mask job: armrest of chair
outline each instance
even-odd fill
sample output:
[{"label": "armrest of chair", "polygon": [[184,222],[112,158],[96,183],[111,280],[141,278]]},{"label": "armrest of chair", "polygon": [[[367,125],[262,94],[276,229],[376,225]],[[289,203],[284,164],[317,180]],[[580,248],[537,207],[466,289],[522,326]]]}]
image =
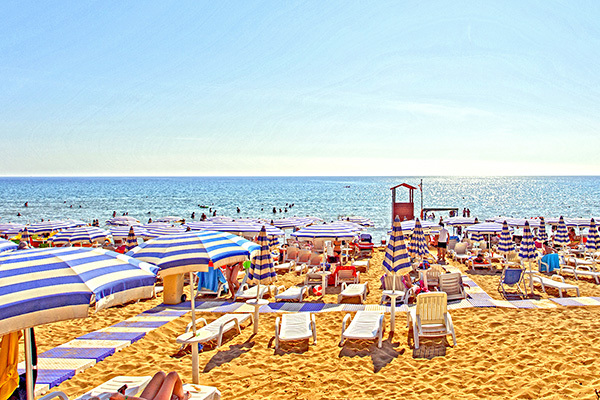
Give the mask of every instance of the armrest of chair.
[{"label": "armrest of chair", "polygon": [[355,279],[356,283],[360,283],[360,272],[358,271],[356,271],[356,277]]},{"label": "armrest of chair", "polygon": [[347,288],[347,284],[346,282],[342,282],[341,290],[342,292]]},{"label": "armrest of chair", "polygon": [[69,400],[67,395],[64,392],[60,391],[55,391],[57,392],[52,392],[45,395],[39,398],[38,400],[49,400],[57,397],[61,399],[62,400]]},{"label": "armrest of chair", "polygon": [[281,290],[281,292],[282,292],[286,290],[285,286],[283,285],[279,285],[281,286],[275,287],[274,291],[274,295],[277,296]]},{"label": "armrest of chair", "polygon": [[[204,326],[208,325],[207,320],[206,322],[205,318],[198,318],[196,321],[197,325],[198,324],[201,322],[205,323],[204,324]],[[185,333],[188,333],[192,327],[192,322],[191,322],[186,326]]]},{"label": "armrest of chair", "polygon": [[346,329],[346,328],[348,321],[349,320],[351,319],[351,315],[350,314],[346,314],[344,317],[342,324],[342,335],[343,335]]},{"label": "armrest of chair", "polygon": [[[559,280],[563,283],[566,283],[564,277],[560,276],[562,275],[555,274],[551,276],[551,280]],[[557,279],[554,278],[559,278]]]},{"label": "armrest of chair", "polygon": [[591,266],[585,265],[577,265],[576,263],[575,270],[575,271],[582,270],[586,270],[590,272],[592,272],[592,270]]}]

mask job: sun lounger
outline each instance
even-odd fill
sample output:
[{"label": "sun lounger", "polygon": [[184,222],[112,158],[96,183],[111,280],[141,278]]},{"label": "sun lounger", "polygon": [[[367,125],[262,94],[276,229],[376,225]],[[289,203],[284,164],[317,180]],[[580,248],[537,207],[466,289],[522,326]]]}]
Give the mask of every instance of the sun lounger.
[{"label": "sun lounger", "polygon": [[466,298],[466,293],[463,286],[462,278],[461,273],[457,272],[453,273],[444,273],[439,276],[439,291],[446,293],[448,301],[457,300]]},{"label": "sun lounger", "polygon": [[574,275],[577,280],[581,276],[585,276],[593,278],[597,284],[600,283],[600,272],[595,271],[592,266],[586,265],[582,265],[572,266],[564,264],[561,259],[559,274],[562,275],[568,273]]},{"label": "sun lounger", "polygon": [[456,346],[456,337],[451,317],[447,310],[447,295],[443,292],[431,292],[429,293],[422,293],[417,296],[417,300],[416,307],[410,309],[407,318],[407,327],[412,327],[415,345],[416,350],[419,348],[419,337],[436,337],[452,334],[454,346]]},{"label": "sun lounger", "polygon": [[580,294],[578,286],[566,283],[563,277],[557,274],[554,275],[550,278],[537,274],[530,274],[529,278],[533,280],[534,283],[541,283],[542,291],[546,292],[545,288],[549,287],[557,289],[561,298],[563,297],[563,291],[572,290],[576,290],[577,296],[579,298]]},{"label": "sun lounger", "polygon": [[313,341],[313,345],[317,343],[316,327],[314,314],[305,312],[298,312],[300,313],[284,314],[276,319],[275,334],[275,349],[278,349],[281,341],[291,341],[309,339],[312,335]]},{"label": "sun lounger", "polygon": [[382,341],[385,317],[383,313],[375,311],[358,311],[346,329],[347,322],[351,318],[351,314],[346,314],[343,320],[340,346],[343,346],[345,339],[368,340],[378,339],[378,347],[382,348]]},{"label": "sun lounger", "polygon": [[299,286],[294,286],[287,289],[283,285],[275,289],[275,294],[274,298],[278,301],[296,301],[301,302],[307,291],[307,286],[297,287]]},{"label": "sun lounger", "polygon": [[364,268],[365,271],[363,272],[368,273],[370,265],[370,259],[366,259],[368,260],[359,260],[361,261],[356,260],[352,262],[352,266],[354,266],[355,267],[357,271],[362,268]]},{"label": "sun lounger", "polygon": [[294,269],[298,274],[302,273],[308,269],[308,264],[310,260],[312,252],[309,250],[305,249],[301,249],[298,254],[297,260]]},{"label": "sun lounger", "polygon": [[361,304],[365,302],[368,291],[368,282],[364,282],[366,283],[350,284],[342,283],[341,292],[338,296],[338,304],[345,298],[359,297]]},{"label": "sun lounger", "polygon": [[241,333],[241,324],[252,318],[251,314],[226,314],[209,323],[203,318],[197,319],[197,323],[204,322],[204,326],[197,330],[195,337],[192,330],[191,323],[187,325],[185,333],[177,337],[177,342],[185,345],[189,343],[202,343],[217,339],[217,346],[221,346],[223,334],[234,328],[238,329],[238,333]]},{"label": "sun lounger", "polygon": [[352,266],[339,266],[334,273],[334,286],[338,286],[342,283],[360,283],[360,272],[356,271],[356,268]]},{"label": "sun lounger", "polygon": [[467,251],[467,249],[468,243],[464,242],[461,242],[456,244],[455,248],[450,254],[453,260],[463,263],[467,260],[468,260],[471,255],[469,251]]},{"label": "sun lounger", "polygon": [[[396,303],[401,302],[399,303],[409,304],[410,298],[414,296],[414,290],[412,286],[407,288],[402,279],[403,277],[399,275],[392,275],[386,274],[384,277],[384,283],[383,281],[384,288],[381,299],[380,304],[391,302],[392,297],[390,295],[393,293],[397,294],[400,293],[396,298]],[[395,291],[393,290],[394,286],[393,278],[396,280],[395,285]]]},{"label": "sun lounger", "polygon": [[247,300],[257,298],[257,296],[262,299],[266,295],[270,288],[270,286],[266,285],[260,285],[260,295],[258,295],[258,286],[254,286],[250,287],[246,284],[241,286],[237,293],[236,293],[234,297],[234,301],[241,300]]},{"label": "sun lounger", "polygon": [[[134,396],[142,392],[150,381],[152,377],[150,376],[117,376],[107,381],[93,389],[78,397],[76,400],[87,400],[93,397],[97,397],[101,400],[108,400],[111,394],[115,393],[119,389],[125,385],[127,386],[123,394],[127,396]],[[53,398],[59,398],[63,400],[68,400],[68,396],[63,392],[59,391],[55,391],[47,394],[39,398],[38,400],[49,400]]]}]

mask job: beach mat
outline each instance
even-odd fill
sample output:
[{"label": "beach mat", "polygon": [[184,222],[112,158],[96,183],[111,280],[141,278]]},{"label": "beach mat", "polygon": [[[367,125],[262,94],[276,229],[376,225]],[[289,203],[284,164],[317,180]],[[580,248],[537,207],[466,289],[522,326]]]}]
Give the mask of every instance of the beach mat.
[{"label": "beach mat", "polygon": [[78,338],[78,339],[99,340],[127,340],[133,343],[139,340],[145,336],[146,332],[102,332],[98,331],[89,333]]},{"label": "beach mat", "polygon": [[88,359],[92,359],[98,362],[115,353],[115,348],[77,348],[57,347],[40,354],[39,354],[38,358],[67,358]]}]

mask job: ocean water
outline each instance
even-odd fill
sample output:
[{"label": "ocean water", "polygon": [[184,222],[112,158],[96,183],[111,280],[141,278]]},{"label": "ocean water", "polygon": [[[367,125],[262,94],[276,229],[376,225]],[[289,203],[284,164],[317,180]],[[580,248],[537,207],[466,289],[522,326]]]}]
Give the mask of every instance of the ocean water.
[{"label": "ocean water", "polygon": [[[126,212],[143,222],[167,215],[180,216],[189,220],[193,211],[198,219],[203,210],[198,205],[207,205],[217,210],[217,215],[236,217],[282,218],[289,216],[316,216],[328,221],[343,215],[355,215],[371,218],[375,223],[375,228],[369,230],[376,239],[383,238],[391,225],[391,193],[389,188],[404,182],[417,186],[421,179],[416,177],[75,177],[0,177],[0,221],[28,223],[46,219],[80,219],[86,221],[98,219],[102,222],[110,218],[115,210],[119,216]],[[600,177],[429,177],[423,178],[423,207],[448,207],[469,208],[472,215],[482,219],[499,215],[519,217],[551,216],[580,217],[600,217]],[[415,193],[415,214],[420,210],[421,194],[417,189]],[[408,190],[398,191],[399,201],[408,200]],[[293,207],[284,212],[286,205],[294,203]],[[278,213],[271,212],[274,206]]]}]

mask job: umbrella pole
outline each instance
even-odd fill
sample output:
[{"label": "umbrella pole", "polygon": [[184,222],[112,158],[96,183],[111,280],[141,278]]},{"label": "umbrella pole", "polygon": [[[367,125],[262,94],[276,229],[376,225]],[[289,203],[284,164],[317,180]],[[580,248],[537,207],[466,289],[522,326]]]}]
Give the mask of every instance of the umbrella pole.
[{"label": "umbrella pole", "polygon": [[390,327],[390,331],[395,331],[395,318],[396,298],[395,294],[396,284],[396,276],[395,271],[392,275],[393,279],[391,280],[393,281],[392,288],[391,305],[391,314]]},{"label": "umbrella pole", "polygon": [[[199,384],[199,364],[198,343],[193,342],[195,343],[191,343],[192,351],[192,380],[194,384]],[[189,272],[190,288],[190,294],[192,317],[192,327],[193,337],[197,336],[196,335],[196,328],[195,305],[195,296],[194,285],[193,272]]]},{"label": "umbrella pole", "polygon": [[26,367],[26,386],[27,400],[34,400],[34,392],[33,369],[33,359],[32,342],[32,338],[33,328],[28,328],[24,330],[25,363]]}]

